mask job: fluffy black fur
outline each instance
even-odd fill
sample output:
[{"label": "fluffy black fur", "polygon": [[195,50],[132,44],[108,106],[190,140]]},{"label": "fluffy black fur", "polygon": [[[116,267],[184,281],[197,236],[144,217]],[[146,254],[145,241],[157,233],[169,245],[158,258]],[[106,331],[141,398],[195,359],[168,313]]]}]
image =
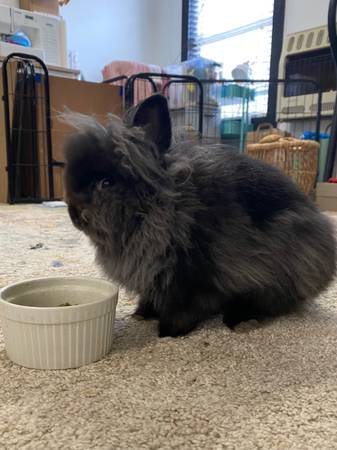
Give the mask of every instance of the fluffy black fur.
[{"label": "fluffy black fur", "polygon": [[275,168],[246,156],[233,153],[221,145],[203,147],[194,143],[177,143],[171,146],[171,125],[167,103],[164,97],[155,94],[128,115],[128,126],[113,116],[105,128],[92,118],[78,115],[67,115],[68,119],[80,130],[69,139],[65,149],[66,165],[65,180],[69,212],[74,225],[88,235],[97,248],[97,260],[112,279],[138,294],[140,298],[136,313],[146,318],[159,318],[159,336],[174,336],[186,334],[207,317],[221,313],[225,324],[232,328],[241,321],[279,315],[292,311],[306,299],[311,299],[325,289],[335,274],[336,260],[336,247],[333,231],[328,219],[319,212],[315,206],[291,181]]}]

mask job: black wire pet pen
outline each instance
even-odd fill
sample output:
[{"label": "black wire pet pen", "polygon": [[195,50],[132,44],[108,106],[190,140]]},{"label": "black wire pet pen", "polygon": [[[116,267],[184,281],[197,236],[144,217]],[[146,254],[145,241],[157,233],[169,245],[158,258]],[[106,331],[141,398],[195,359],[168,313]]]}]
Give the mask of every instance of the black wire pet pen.
[{"label": "black wire pet pen", "polygon": [[[290,80],[286,79],[270,80],[201,80],[195,77],[179,75],[152,73],[138,73],[129,78],[123,77],[126,111],[142,100],[155,92],[160,92],[167,97],[175,133],[182,131],[189,137],[196,137],[205,143],[223,142],[233,149],[243,152],[245,148],[247,135],[258,127],[261,122],[270,122],[271,127],[281,125],[285,132],[300,138],[307,132],[315,139],[319,141],[321,122],[322,90],[315,80],[302,79]],[[297,102],[298,94],[304,90],[311,107],[310,111],[303,111]],[[275,107],[275,111],[270,111],[268,96],[271,86],[276,86],[278,97]],[[121,81],[119,77],[108,82]]]},{"label": "black wire pet pen", "polygon": [[21,53],[14,53],[6,57],[2,66],[4,114],[5,124],[8,183],[8,203],[30,203],[54,199],[54,190],[53,169],[50,114],[49,79],[47,67],[42,60],[35,56]]}]

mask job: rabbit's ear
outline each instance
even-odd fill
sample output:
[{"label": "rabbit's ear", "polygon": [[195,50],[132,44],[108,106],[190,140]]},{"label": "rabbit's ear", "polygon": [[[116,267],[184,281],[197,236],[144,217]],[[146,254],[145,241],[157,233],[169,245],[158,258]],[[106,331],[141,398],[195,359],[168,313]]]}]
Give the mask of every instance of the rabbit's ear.
[{"label": "rabbit's ear", "polygon": [[171,130],[171,120],[167,100],[162,94],[154,94],[145,100],[137,107],[132,120],[132,126],[143,127],[147,138],[153,141],[161,152],[165,152],[170,147],[172,131]]}]

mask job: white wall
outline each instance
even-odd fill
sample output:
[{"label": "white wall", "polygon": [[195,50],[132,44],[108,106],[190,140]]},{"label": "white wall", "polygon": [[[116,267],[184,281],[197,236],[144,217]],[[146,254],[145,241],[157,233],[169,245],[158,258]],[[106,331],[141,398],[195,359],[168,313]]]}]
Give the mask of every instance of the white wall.
[{"label": "white wall", "polygon": [[310,28],[318,27],[327,24],[328,10],[329,0],[286,0],[285,20],[284,29],[284,36],[291,33],[304,30]]},{"label": "white wall", "polygon": [[0,5],[5,5],[19,8],[19,0],[0,0]]},{"label": "white wall", "polygon": [[150,32],[153,37],[151,52],[151,57],[155,64],[163,66],[181,61],[181,45],[182,23],[182,0],[152,0],[153,12],[153,19]]},{"label": "white wall", "polygon": [[181,22],[182,0],[95,0],[72,0],[68,5],[61,8],[61,13],[67,23],[68,43],[69,50],[78,51],[80,69],[81,69],[86,80],[98,81],[102,79],[101,72],[104,66],[113,60],[120,59],[163,65],[178,61],[180,57],[181,41]]}]

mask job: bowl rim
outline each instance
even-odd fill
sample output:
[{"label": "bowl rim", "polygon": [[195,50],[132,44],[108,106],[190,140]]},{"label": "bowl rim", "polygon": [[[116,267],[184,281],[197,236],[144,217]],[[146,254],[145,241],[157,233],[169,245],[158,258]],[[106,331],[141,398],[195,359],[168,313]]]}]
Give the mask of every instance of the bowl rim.
[{"label": "bowl rim", "polygon": [[[40,311],[47,311],[51,313],[54,311],[72,311],[75,309],[80,309],[91,307],[94,305],[98,306],[106,302],[108,298],[118,296],[119,292],[119,286],[111,281],[110,281],[103,278],[91,277],[59,276],[61,277],[45,277],[33,278],[9,284],[0,289],[0,303],[10,308],[14,308],[20,310],[27,310],[31,311],[35,310]],[[60,306],[41,307],[37,306],[20,305],[4,299],[2,295],[4,291],[10,290],[10,289],[30,283],[35,283],[37,284],[44,281],[58,282],[63,281],[68,281],[79,282],[88,281],[100,283],[108,287],[113,288],[112,294],[100,300],[76,305],[67,306],[67,308]]]}]

